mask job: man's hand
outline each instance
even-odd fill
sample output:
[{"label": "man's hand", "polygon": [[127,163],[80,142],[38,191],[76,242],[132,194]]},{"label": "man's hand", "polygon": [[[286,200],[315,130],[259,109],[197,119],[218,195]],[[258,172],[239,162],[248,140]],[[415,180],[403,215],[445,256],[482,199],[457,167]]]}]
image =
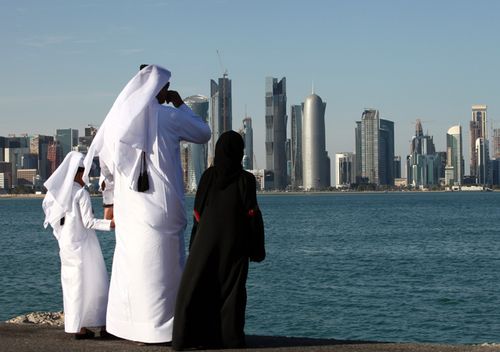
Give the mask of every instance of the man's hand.
[{"label": "man's hand", "polygon": [[182,99],[177,91],[169,90],[168,89],[165,99],[167,103],[171,103],[177,108],[178,108],[185,103],[183,101]]}]

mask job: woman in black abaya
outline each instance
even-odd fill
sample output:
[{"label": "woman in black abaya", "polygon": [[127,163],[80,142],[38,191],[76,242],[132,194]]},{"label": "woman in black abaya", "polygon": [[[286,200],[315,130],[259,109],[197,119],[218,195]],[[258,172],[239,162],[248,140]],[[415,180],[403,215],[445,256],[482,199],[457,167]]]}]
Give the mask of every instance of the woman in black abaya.
[{"label": "woman in black abaya", "polygon": [[205,171],[201,178],[194,205],[194,222],[190,243],[190,250],[178,293],[175,313],[172,345],[175,350],[191,348],[228,348],[243,347],[245,343],[244,327],[246,300],[246,283],[249,261],[262,261],[265,257],[263,220],[256,200],[256,180],[252,174],[243,170],[241,164],[244,145],[242,137],[234,131],[228,131],[221,135],[216,145],[214,165]]}]

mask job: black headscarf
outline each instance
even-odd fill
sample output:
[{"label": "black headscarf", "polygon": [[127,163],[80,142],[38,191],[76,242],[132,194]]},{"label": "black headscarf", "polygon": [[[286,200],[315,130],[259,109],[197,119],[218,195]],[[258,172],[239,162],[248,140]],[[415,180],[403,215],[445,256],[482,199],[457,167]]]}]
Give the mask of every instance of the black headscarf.
[{"label": "black headscarf", "polygon": [[240,175],[242,171],[242,162],[244,147],[244,142],[242,136],[238,133],[232,130],[223,133],[219,138],[216,144],[215,151],[214,165],[216,178],[216,184],[219,189],[224,189]]}]

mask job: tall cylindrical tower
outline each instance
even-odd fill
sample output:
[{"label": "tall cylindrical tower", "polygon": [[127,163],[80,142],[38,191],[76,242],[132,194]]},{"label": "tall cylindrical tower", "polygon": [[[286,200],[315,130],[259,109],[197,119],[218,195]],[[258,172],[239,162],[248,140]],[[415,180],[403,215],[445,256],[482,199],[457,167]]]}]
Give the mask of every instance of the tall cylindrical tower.
[{"label": "tall cylindrical tower", "polygon": [[318,189],[323,189],[329,186],[328,183],[330,170],[327,158],[325,138],[325,122],[324,117],[326,105],[319,96],[315,94],[311,94],[306,99],[303,105],[303,109],[302,114],[303,118],[302,145],[303,169],[303,186],[305,190]]}]

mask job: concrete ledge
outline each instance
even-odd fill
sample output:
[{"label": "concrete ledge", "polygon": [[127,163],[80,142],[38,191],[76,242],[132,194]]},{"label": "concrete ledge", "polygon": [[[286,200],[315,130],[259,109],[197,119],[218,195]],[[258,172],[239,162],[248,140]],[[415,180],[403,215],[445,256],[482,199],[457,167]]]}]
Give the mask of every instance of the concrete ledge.
[{"label": "concrete ledge", "polygon": [[[71,334],[66,334],[62,328],[46,325],[0,323],[0,352],[10,352],[47,351],[51,352],[68,351],[119,351],[128,352],[139,351],[144,352],[171,351],[170,347],[165,344],[145,345],[140,345],[136,343],[116,338],[108,339],[95,338],[91,340],[75,340]],[[318,339],[291,337],[263,336],[247,336],[247,342],[248,346],[245,350],[270,352],[279,351],[325,351],[352,352],[356,351],[367,352],[381,351],[394,352],[452,352],[500,351],[500,345],[455,345],[387,343],[354,341],[346,341],[331,339]]]}]

